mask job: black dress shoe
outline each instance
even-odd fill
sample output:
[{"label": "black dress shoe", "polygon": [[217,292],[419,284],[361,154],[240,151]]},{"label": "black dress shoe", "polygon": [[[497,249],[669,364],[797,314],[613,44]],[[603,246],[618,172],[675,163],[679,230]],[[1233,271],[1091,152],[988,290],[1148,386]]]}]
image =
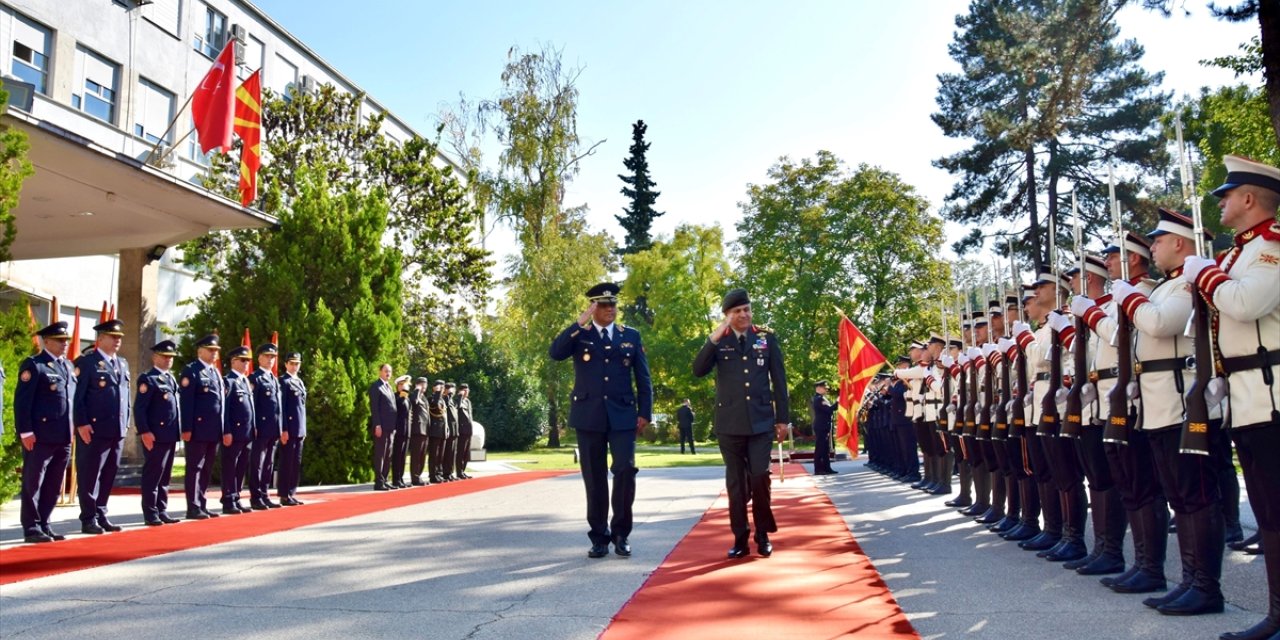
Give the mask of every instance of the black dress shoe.
[{"label": "black dress shoe", "polygon": [[944,502],[944,506],[956,508],[963,508],[971,506],[972,502],[970,498],[964,496],[960,496],[955,499]]},{"label": "black dress shoe", "polygon": [[1142,604],[1153,609],[1178,599],[1190,589],[1190,583],[1186,584],[1179,584],[1162,596],[1157,596],[1144,599]]},{"label": "black dress shoe", "polygon": [[161,526],[165,523],[158,519],[144,519],[144,525],[151,527]]},{"label": "black dress shoe", "polygon": [[376,491],[386,491],[390,490],[388,486],[387,485],[379,484],[375,484],[373,488]]},{"label": "black dress shoe", "polygon": [[411,484],[413,486],[424,486],[424,483],[420,480],[414,479]]},{"label": "black dress shoe", "polygon": [[1115,582],[1108,587],[1118,593],[1152,593],[1167,590],[1167,583],[1163,575],[1154,575],[1144,570],[1140,570],[1127,580]]},{"label": "black dress shoe", "polygon": [[766,558],[771,556],[773,550],[772,543],[767,540],[763,541],[757,541],[757,551],[759,555]]},{"label": "black dress shoe", "polygon": [[744,557],[750,553],[745,543],[741,545],[736,545],[727,552],[727,559],[736,559]]},{"label": "black dress shoe", "polygon": [[52,529],[47,526],[42,527],[42,531],[45,535],[49,537],[54,541],[61,541],[66,539],[65,535],[58,534],[51,530]]},{"label": "black dress shoe", "polygon": [[608,544],[593,544],[589,550],[587,556],[590,558],[604,558],[608,553]]},{"label": "black dress shoe", "polygon": [[203,512],[198,510],[188,510],[185,516],[185,519],[190,520],[204,520],[210,517]]},{"label": "black dress shoe", "polygon": [[1280,620],[1276,620],[1268,616],[1258,623],[1248,629],[1238,632],[1228,632],[1224,633],[1219,636],[1219,640],[1270,640],[1280,633]]},{"label": "black dress shoe", "polygon": [[175,518],[164,512],[159,513],[159,519],[162,523],[169,524],[174,524],[180,522],[180,519]]},{"label": "black dress shoe", "polygon": [[260,501],[251,501],[251,510],[256,511],[264,511],[270,509],[267,505]]},{"label": "black dress shoe", "polygon": [[1261,538],[1259,533],[1256,532],[1245,539],[1239,541],[1226,543],[1227,547],[1235,551],[1243,551],[1249,546],[1258,544]]},{"label": "black dress shoe", "polygon": [[222,514],[227,515],[236,515],[244,513],[233,504],[224,504],[222,508]]},{"label": "black dress shoe", "polygon": [[206,517],[211,519],[219,517],[219,514],[213,513],[207,510],[208,509],[203,509],[202,511]]},{"label": "black dress shoe", "polygon": [[84,534],[98,535],[106,533],[104,529],[95,523],[83,523],[80,531]]},{"label": "black dress shoe", "polygon": [[114,524],[105,518],[98,520],[98,526],[108,532],[117,532],[122,531],[122,527]]},{"label": "black dress shoe", "polygon": [[1224,599],[1221,592],[1211,593],[1192,586],[1178,599],[1156,607],[1157,611],[1164,615],[1187,616],[1199,615],[1211,613],[1222,613],[1224,609]]},{"label": "black dress shoe", "polygon": [[24,536],[24,542],[29,543],[41,543],[52,542],[53,538],[42,532],[35,532],[33,533],[29,533]]},{"label": "black dress shoe", "polygon": [[280,503],[272,501],[269,499],[262,501],[268,508],[275,509],[283,507]]},{"label": "black dress shoe", "polygon": [[631,556],[631,548],[627,539],[625,538],[614,538],[613,542],[615,553],[617,556],[627,557]]}]

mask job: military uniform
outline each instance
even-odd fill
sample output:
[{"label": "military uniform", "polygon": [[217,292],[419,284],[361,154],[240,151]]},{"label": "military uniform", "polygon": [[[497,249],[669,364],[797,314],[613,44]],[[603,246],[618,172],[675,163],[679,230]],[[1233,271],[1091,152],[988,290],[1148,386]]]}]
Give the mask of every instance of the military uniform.
[{"label": "military uniform", "polygon": [[[831,444],[831,426],[835,408],[824,393],[815,393],[811,401],[811,415],[812,425],[815,441],[814,474],[823,475],[838,473],[832,469],[830,462]],[[814,386],[826,388],[826,381],[820,381]]]},{"label": "military uniform", "polygon": [[[254,423],[255,427],[249,469],[248,481],[252,503],[259,502],[271,509],[281,505],[270,499],[269,491],[274,474],[274,458],[282,431],[283,419],[283,397],[279,381],[274,373],[266,367],[259,366],[249,376],[253,399]],[[267,343],[256,348],[256,355],[278,355],[278,345]]]},{"label": "military uniform", "polygon": [[[888,386],[888,413],[889,427],[896,445],[896,455],[895,466],[897,472],[894,479],[904,482],[917,482],[921,480],[916,452],[917,448],[915,432],[910,417],[910,403],[908,397],[908,387],[905,380],[897,378]],[[910,358],[901,355],[898,359],[898,364],[910,364]]]},{"label": "military uniform", "polygon": [[696,454],[693,431],[694,413],[690,407],[683,404],[677,411],[678,434],[680,441],[681,453],[685,453],[685,444],[688,443],[691,454]]},{"label": "military uniform", "polygon": [[[206,494],[211,476],[214,457],[222,438],[225,401],[224,381],[215,366],[198,359],[184,366],[179,381],[180,415],[184,442],[185,468],[184,486],[187,504],[187,519],[204,519],[217,516],[208,512]],[[220,349],[217,335],[208,335],[197,341],[196,347],[216,351]]]},{"label": "military uniform", "polygon": [[[1053,443],[1045,441],[1053,436],[1042,435],[1045,403],[1052,366],[1049,356],[1052,339],[1052,327],[1045,320],[1035,332],[1023,332],[1017,338],[1025,356],[1029,375],[1031,379],[1031,400],[1024,439],[1032,476],[1036,482],[1043,519],[1043,526],[1040,534],[1019,544],[1020,548],[1040,552],[1047,552],[1059,544],[1063,536],[1063,518],[1061,500],[1055,484],[1049,460]],[[1041,273],[1033,286],[1060,285],[1060,279],[1053,274]],[[1056,415],[1050,414],[1050,419],[1056,421]]]},{"label": "military uniform", "polygon": [[[81,433],[75,456],[77,468],[78,497],[82,530],[86,533],[100,533],[104,531],[119,531],[120,527],[111,523],[107,516],[107,504],[113,488],[130,419],[131,380],[127,361],[119,355],[112,357],[97,349],[76,361],[77,385],[73,403],[73,421]],[[94,330],[100,335],[123,336],[123,322],[113,319],[95,326]],[[89,441],[84,442],[84,427],[89,427]]]},{"label": "military uniform", "polygon": [[[49,520],[59,495],[70,454],[72,432],[72,401],[76,388],[76,379],[71,365],[62,357],[55,357],[46,349],[39,354],[26,358],[20,366],[13,404],[15,425],[20,440],[24,440],[20,516],[25,542],[46,542],[63,538],[51,531]],[[55,322],[36,333],[46,340],[68,340],[67,322]],[[26,449],[26,441],[35,438],[30,449]]]},{"label": "military uniform", "polygon": [[[257,423],[253,385],[249,377],[233,369],[225,375],[223,387],[225,391],[225,414],[221,454],[222,511],[227,515],[250,511],[240,502],[241,494],[246,477],[255,465],[252,464]],[[242,346],[231,350],[228,354],[231,360],[249,361],[251,357],[249,349]],[[260,500],[253,488],[254,479],[250,478],[251,510],[265,510],[270,507]]]},{"label": "military uniform", "polygon": [[415,382],[415,388],[411,391],[408,399],[410,412],[409,435],[409,462],[411,486],[420,486],[424,484],[423,474],[426,469],[428,446],[428,428],[430,420],[429,407],[429,397],[424,387],[427,382],[426,378],[419,377]]},{"label": "military uniform", "polygon": [[[300,375],[287,372],[279,377],[279,384],[282,397],[283,434],[287,434],[287,439],[281,446],[277,493],[281,503],[286,506],[297,506],[302,503],[295,497],[300,480],[303,447],[307,434],[307,415],[306,411],[307,389]],[[290,363],[301,363],[301,353],[294,352],[286,355],[286,365]]]},{"label": "military uniform", "polygon": [[[467,479],[471,477],[465,473],[466,467],[470,459],[471,443],[473,434],[472,415],[472,406],[469,397],[469,385],[464,383],[459,387],[460,391],[456,403],[458,418],[458,439],[455,457],[455,468],[458,479]],[[460,390],[468,390],[468,395],[462,395]]]},{"label": "military uniform", "polygon": [[[141,482],[142,508],[145,525],[153,526],[179,522],[167,514],[169,488],[176,444],[181,437],[179,385],[170,370],[153,367],[138,378],[136,399],[133,410],[134,423],[139,436],[150,434],[154,439],[150,448],[143,446],[144,460]],[[158,355],[172,357],[176,354],[176,346],[172,341],[166,340],[153,346],[152,351]]]},{"label": "military uniform", "polygon": [[445,441],[447,433],[447,416],[446,399],[444,395],[444,380],[436,380],[428,405],[429,420],[428,425],[428,463],[431,483],[439,483],[444,482],[444,463]]},{"label": "military uniform", "polygon": [[444,481],[453,481],[458,479],[455,467],[459,437],[459,427],[458,408],[456,403],[455,384],[449,381],[445,387],[444,401],[446,420],[445,424],[446,430],[442,460],[442,474]]},{"label": "military uniform", "polygon": [[403,385],[411,379],[407,374],[397,378],[393,386],[396,392],[396,401],[397,417],[391,446],[390,485],[397,488],[407,488],[411,485],[404,482],[404,472],[408,453],[411,413],[411,407],[409,399],[410,391],[404,389]]}]

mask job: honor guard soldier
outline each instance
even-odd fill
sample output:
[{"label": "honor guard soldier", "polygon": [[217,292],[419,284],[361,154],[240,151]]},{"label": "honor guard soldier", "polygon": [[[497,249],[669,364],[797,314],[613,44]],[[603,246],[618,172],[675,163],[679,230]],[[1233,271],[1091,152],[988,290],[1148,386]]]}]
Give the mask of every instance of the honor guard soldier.
[{"label": "honor guard soldier", "polygon": [[206,494],[211,476],[214,457],[219,443],[223,440],[223,428],[225,400],[224,382],[215,365],[220,353],[219,337],[214,333],[196,341],[197,360],[185,366],[179,379],[180,414],[186,461],[184,483],[187,506],[186,519],[201,520],[218,516],[207,510]]},{"label": "honor guard soldier", "polygon": [[442,470],[443,480],[447,482],[458,480],[456,473],[455,465],[459,438],[459,427],[458,410],[456,402],[456,383],[448,382],[445,386],[444,402],[446,417],[446,434],[442,462]]},{"label": "honor guard soldier", "polygon": [[972,428],[966,425],[966,431],[971,431],[973,435],[968,441],[974,492],[974,504],[960,513],[983,520],[992,508],[991,495],[992,486],[990,468],[987,457],[991,445],[990,441],[991,425],[987,417],[987,408],[984,403],[989,368],[986,360],[982,355],[982,346],[988,342],[989,329],[985,311],[977,310],[972,313],[972,332],[973,340],[966,354],[970,365],[969,374],[975,379],[967,386],[971,392],[976,390],[968,400],[968,404],[972,405],[975,418]]},{"label": "honor guard soldier", "polygon": [[388,480],[390,468],[390,453],[397,414],[395,392],[391,384],[392,366],[388,363],[383,363],[379,370],[379,378],[372,383],[368,390],[371,414],[368,426],[369,434],[373,442],[372,455],[372,464],[374,475],[374,490],[385,491],[393,489]]},{"label": "honor guard soldier", "polygon": [[[628,539],[633,527],[632,511],[635,495],[635,443],[638,433],[648,425],[652,416],[652,389],[648,364],[639,332],[616,322],[618,284],[600,283],[585,292],[590,304],[549,346],[549,356],[554,361],[573,360],[575,378],[568,425],[576,431],[580,453],[579,461],[586,492],[588,535],[592,544],[587,557],[598,558],[605,556],[611,542],[617,555],[629,556],[632,550]],[[609,491],[608,476],[611,470],[614,483],[611,497]],[[606,453],[612,457],[612,464],[607,466]],[[609,518],[610,504],[614,514]]]},{"label": "honor guard soldier", "polygon": [[16,430],[23,449],[23,459],[20,518],[25,542],[37,543],[65,539],[50,528],[49,520],[60,493],[70,454],[72,431],[72,400],[77,386],[72,366],[64,358],[69,338],[66,321],[53,323],[37,332],[43,347],[41,354],[26,358],[20,366],[13,404]]},{"label": "honor guard soldier", "polygon": [[180,522],[167,513],[169,488],[176,444],[181,436],[180,419],[179,386],[171,371],[177,348],[171,340],[163,340],[152,347],[152,368],[139,376],[134,411],[134,421],[144,452],[144,461],[141,480],[141,495],[144,522],[148,527]]},{"label": "honor guard soldier", "polygon": [[949,449],[953,452],[951,465],[946,470],[949,476],[954,471],[958,472],[959,490],[957,497],[944,503],[945,506],[960,509],[966,509],[973,505],[972,496],[972,474],[970,466],[964,455],[964,448],[961,441],[964,420],[963,407],[959,406],[959,392],[962,381],[962,360],[967,358],[962,352],[963,342],[959,339],[951,339],[947,346],[947,353],[939,358],[946,374],[951,377],[952,397],[944,399]]},{"label": "honor guard soldier", "polygon": [[466,467],[470,459],[471,441],[473,435],[472,412],[472,406],[469,397],[469,383],[461,383],[458,388],[458,394],[456,403],[458,415],[458,442],[455,457],[455,466],[456,474],[459,479],[469,479],[472,477],[465,473]]},{"label": "honor guard soldier", "polygon": [[761,556],[770,557],[773,549],[768,534],[776,531],[777,527],[771,507],[770,466],[772,441],[784,439],[790,421],[788,390],[781,346],[776,334],[766,328],[752,324],[752,307],[745,289],[732,289],[721,302],[725,319],[711,334],[693,361],[693,372],[698,378],[716,370],[716,414],[714,423],[720,450],[725,463],[730,522],[735,544],[727,553],[730,559],[748,555],[747,539],[751,531],[747,518],[747,504],[751,502],[757,551]]},{"label": "honor guard soldier", "polygon": [[1268,616],[1249,629],[1220,636],[1228,640],[1271,638],[1280,632],[1280,529],[1280,470],[1275,455],[1280,449],[1280,285],[1280,224],[1276,218],[1280,205],[1280,169],[1236,156],[1224,157],[1228,173],[1224,184],[1213,191],[1222,212],[1222,224],[1237,231],[1231,248],[1216,261],[1191,256],[1185,260],[1185,281],[1192,283],[1216,313],[1215,337],[1229,398],[1229,428],[1238,453],[1251,506],[1255,514],[1263,545],[1269,593]]},{"label": "honor guard soldier", "polygon": [[280,504],[271,500],[269,492],[274,472],[274,461],[277,444],[281,439],[283,420],[283,400],[279,381],[272,371],[278,358],[278,346],[271,343],[263,343],[255,351],[259,366],[248,376],[252,391],[255,429],[250,460],[248,481],[252,506],[258,502],[269,508],[279,508]]},{"label": "honor guard soldier", "polygon": [[434,484],[444,482],[443,476],[444,462],[445,440],[447,433],[447,418],[446,399],[444,394],[445,384],[444,380],[436,380],[433,385],[433,390],[428,402],[428,453],[429,481]]},{"label": "honor guard soldier", "polygon": [[[222,438],[221,462],[222,512],[229,515],[251,511],[240,502],[242,489],[252,464],[256,420],[253,389],[247,373],[253,358],[247,345],[233,348],[229,353],[231,369],[224,378],[225,400],[225,414]],[[258,500],[251,489],[251,510],[265,510],[270,507]]]},{"label": "honor guard soldier", "polygon": [[1016,344],[1008,338],[1006,328],[1012,320],[1006,319],[1005,309],[1011,306],[1015,314],[1017,307],[1017,296],[1009,296],[1002,300],[991,300],[988,306],[990,345],[984,347],[984,355],[994,366],[993,418],[992,443],[994,457],[996,461],[993,482],[1000,490],[1004,504],[993,505],[993,509],[1000,507],[1004,517],[988,525],[989,530],[998,534],[1010,531],[1019,524],[1021,515],[1021,497],[1016,469],[1021,463],[1019,442],[1009,436],[1014,414],[1010,409],[1013,395],[1013,386],[1016,381],[1012,373],[1012,361],[1016,351]]},{"label": "honor guard soldier", "polygon": [[824,379],[815,383],[815,394],[811,401],[811,413],[812,425],[815,441],[814,475],[826,475],[838,473],[831,466],[830,461],[831,445],[831,426],[835,408],[827,398],[827,384]]},{"label": "honor guard soldier", "polygon": [[428,430],[430,418],[429,411],[429,396],[427,392],[428,379],[424,377],[417,377],[414,388],[409,396],[410,422],[409,458],[410,462],[410,478],[412,486],[424,486],[423,473],[426,468],[428,445]]},{"label": "honor guard soldier", "polygon": [[128,364],[118,353],[124,335],[122,320],[112,319],[93,327],[97,335],[96,348],[76,361],[77,386],[73,402],[73,414],[80,443],[75,450],[81,529],[85,534],[100,534],[106,531],[120,531],[121,527],[110,522],[107,516],[107,504],[113,487],[130,418],[131,382]]},{"label": "honor guard soldier", "polygon": [[306,414],[307,388],[300,375],[302,362],[300,353],[292,352],[285,355],[285,374],[279,377],[279,382],[283,403],[282,407],[283,423],[280,438],[281,447],[279,477],[277,492],[281,504],[285,506],[298,506],[304,503],[296,498],[296,492],[300,481],[302,450],[307,433]]}]

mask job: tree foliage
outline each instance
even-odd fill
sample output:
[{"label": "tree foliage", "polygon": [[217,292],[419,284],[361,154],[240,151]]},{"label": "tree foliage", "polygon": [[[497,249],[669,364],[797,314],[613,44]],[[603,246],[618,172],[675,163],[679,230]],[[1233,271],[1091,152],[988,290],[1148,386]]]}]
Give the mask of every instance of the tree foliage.
[{"label": "tree foliage", "polygon": [[535,377],[522,373],[510,352],[502,349],[488,335],[481,338],[469,332],[463,332],[458,341],[461,354],[457,364],[441,373],[443,378],[469,383],[474,419],[485,427],[486,435],[485,449],[499,451],[521,451],[530,449],[545,432],[547,413],[546,400]]},{"label": "tree foliage", "polygon": [[3,424],[3,433],[0,437],[0,503],[6,503],[20,492],[21,484],[22,447],[17,436],[12,404],[18,378],[18,369],[23,360],[33,354],[31,335],[35,329],[31,324],[27,313],[26,299],[22,298],[6,310],[0,312],[0,360],[6,371],[2,392],[5,400],[4,409],[0,418]]},{"label": "tree foliage", "polygon": [[[12,211],[17,206],[22,185],[26,178],[34,173],[33,167],[27,158],[29,144],[25,133],[12,127],[0,127],[0,262],[8,262],[12,257],[10,249],[16,237],[16,218]],[[0,89],[0,115],[7,111],[8,93]]]},{"label": "tree foliage", "polygon": [[624,166],[630,173],[617,176],[626,184],[620,192],[630,200],[629,205],[623,209],[623,214],[615,217],[626,232],[623,246],[619,251],[623,254],[630,254],[647,249],[651,244],[650,230],[654,220],[664,214],[655,209],[656,198],[661,194],[653,189],[656,185],[651,176],[647,159],[647,152],[651,144],[645,141],[647,126],[643,120],[639,120],[633,124],[632,144],[629,150],[630,156],[624,160]]}]

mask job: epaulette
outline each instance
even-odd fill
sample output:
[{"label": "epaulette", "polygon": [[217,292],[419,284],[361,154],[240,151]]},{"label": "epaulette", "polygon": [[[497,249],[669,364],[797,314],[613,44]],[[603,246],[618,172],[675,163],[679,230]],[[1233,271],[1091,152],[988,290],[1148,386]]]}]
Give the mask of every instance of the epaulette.
[{"label": "epaulette", "polygon": [[771,329],[765,326],[761,325],[753,325],[753,329],[756,333],[760,333],[765,334],[773,333]]},{"label": "epaulette", "polygon": [[1263,230],[1260,234],[1264,239],[1271,241],[1280,241],[1280,221],[1278,221]]},{"label": "epaulette", "polygon": [[624,324],[620,322],[615,323],[619,329],[620,330],[625,331],[627,328]]}]

